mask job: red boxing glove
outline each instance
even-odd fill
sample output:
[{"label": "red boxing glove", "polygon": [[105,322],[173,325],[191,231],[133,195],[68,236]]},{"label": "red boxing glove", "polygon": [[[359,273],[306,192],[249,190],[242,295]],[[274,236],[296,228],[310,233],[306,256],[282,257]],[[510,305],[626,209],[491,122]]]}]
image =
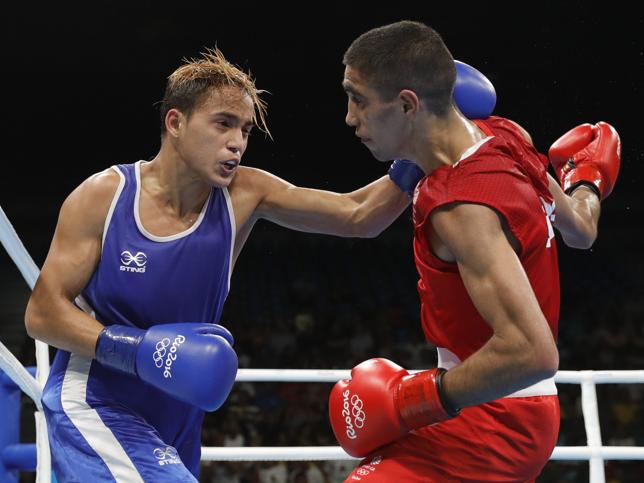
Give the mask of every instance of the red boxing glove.
[{"label": "red boxing glove", "polygon": [[549,159],[559,178],[563,189],[566,193],[570,193],[581,184],[587,184],[595,190],[601,199],[605,198],[611,193],[619,172],[621,156],[621,144],[618,132],[609,124],[602,121],[593,126],[587,123],[577,126],[560,137],[551,147],[549,151]]},{"label": "red boxing glove", "polygon": [[458,410],[448,409],[441,400],[441,378],[446,370],[437,368],[411,375],[405,369],[386,359],[376,358],[365,361],[354,368],[351,373],[352,379],[338,381],[331,392],[329,402],[329,414],[332,427],[337,440],[347,453],[355,457],[363,457],[380,447],[394,441],[412,430],[448,419],[458,414]]}]

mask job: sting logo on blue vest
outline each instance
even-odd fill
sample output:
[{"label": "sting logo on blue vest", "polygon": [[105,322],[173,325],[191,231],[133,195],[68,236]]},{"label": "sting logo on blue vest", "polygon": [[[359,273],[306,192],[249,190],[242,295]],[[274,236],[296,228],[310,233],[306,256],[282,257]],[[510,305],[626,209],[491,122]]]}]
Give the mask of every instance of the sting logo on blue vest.
[{"label": "sting logo on blue vest", "polygon": [[121,253],[121,262],[120,269],[121,271],[137,273],[145,273],[146,270],[147,256],[146,254],[140,251],[134,255],[129,251],[126,250]]}]

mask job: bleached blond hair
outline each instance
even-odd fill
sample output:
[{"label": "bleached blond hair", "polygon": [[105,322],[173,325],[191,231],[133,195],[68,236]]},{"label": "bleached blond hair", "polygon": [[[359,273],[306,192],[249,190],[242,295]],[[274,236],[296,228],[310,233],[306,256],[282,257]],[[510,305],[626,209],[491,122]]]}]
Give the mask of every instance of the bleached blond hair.
[{"label": "bleached blond hair", "polygon": [[169,76],[160,109],[162,134],[165,133],[165,116],[170,109],[177,109],[189,117],[200,103],[205,101],[214,89],[230,86],[238,88],[250,97],[254,106],[252,122],[261,130],[271,137],[266,121],[267,105],[260,95],[265,92],[256,88],[254,80],[250,75],[228,61],[218,48],[209,48],[198,58],[183,59],[183,64]]}]

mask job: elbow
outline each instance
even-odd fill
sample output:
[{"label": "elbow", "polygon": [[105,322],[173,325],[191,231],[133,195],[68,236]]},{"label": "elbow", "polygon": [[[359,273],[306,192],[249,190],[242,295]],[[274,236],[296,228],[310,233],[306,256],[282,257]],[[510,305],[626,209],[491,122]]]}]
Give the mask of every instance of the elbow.
[{"label": "elbow", "polygon": [[557,351],[555,354],[549,357],[545,358],[542,357],[535,366],[540,380],[550,378],[555,376],[558,370],[559,366],[559,356]]},{"label": "elbow", "polygon": [[573,237],[569,237],[565,244],[571,248],[580,249],[590,249],[593,245],[597,237],[597,227],[589,227],[589,228],[577,234]]},{"label": "elbow", "polygon": [[36,316],[34,306],[32,299],[30,299],[27,306],[24,318],[24,321],[27,334],[32,338],[37,338],[36,334],[40,331],[38,330],[39,322]]},{"label": "elbow", "polygon": [[381,228],[374,228],[368,227],[364,229],[360,231],[360,232],[357,236],[361,238],[375,238],[379,236],[383,231],[383,229]]},{"label": "elbow", "polygon": [[577,242],[569,243],[566,245],[570,248],[572,248],[582,250],[586,250],[591,248],[593,244],[593,241],[575,241]]},{"label": "elbow", "polygon": [[29,336],[34,339],[41,339],[43,335],[45,327],[45,317],[43,317],[42,312],[39,308],[39,305],[33,296],[29,299],[26,310],[24,319],[26,331]]},{"label": "elbow", "polygon": [[375,238],[379,236],[384,230],[384,228],[380,227],[365,227],[362,231],[360,236],[363,238]]},{"label": "elbow", "polygon": [[545,379],[553,377],[557,372],[559,364],[559,354],[553,337],[549,332],[532,337],[522,337],[513,341],[512,348],[511,365],[516,371],[518,378],[521,382],[521,386],[525,387]]},{"label": "elbow", "polygon": [[565,243],[568,247],[578,249],[590,249],[593,245],[598,235],[598,227],[597,218],[586,214],[578,214],[573,222],[562,222],[558,227]]},{"label": "elbow", "polygon": [[534,348],[528,362],[528,371],[530,372],[531,378],[537,381],[553,377],[557,373],[559,366],[559,353],[553,338],[549,341],[533,346]]},{"label": "elbow", "polygon": [[593,245],[598,236],[597,226],[593,225],[588,228],[584,234],[582,241],[582,246],[579,248],[586,249],[590,249]]}]

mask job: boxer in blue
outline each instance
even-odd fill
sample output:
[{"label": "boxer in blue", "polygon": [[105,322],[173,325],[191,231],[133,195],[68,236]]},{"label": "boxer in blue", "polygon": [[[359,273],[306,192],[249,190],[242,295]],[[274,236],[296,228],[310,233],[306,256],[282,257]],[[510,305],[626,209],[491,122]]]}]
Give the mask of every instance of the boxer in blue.
[{"label": "boxer in blue", "polygon": [[[265,107],[251,78],[228,62],[219,51],[210,51],[199,59],[187,62],[170,75],[161,109],[162,146],[153,161],[114,166],[85,180],[63,203],[52,245],[27,308],[26,323],[29,334],[59,348],[43,397],[55,473],[60,482],[116,481],[123,482],[196,481],[199,469],[203,412],[217,409],[226,399],[236,376],[237,362],[231,334],[218,323],[228,290],[233,266],[256,220],[262,217],[296,229],[348,236],[373,236],[390,224],[409,203],[409,199],[388,176],[352,193],[342,194],[299,188],[261,170],[239,166],[251,129],[256,125],[267,131],[264,119]],[[406,168],[394,171],[401,177]]]},{"label": "boxer in blue", "polygon": [[[65,199],[49,252],[27,308],[26,323],[29,335],[59,348],[43,397],[55,472],[60,482],[115,481],[124,482],[197,481],[200,457],[200,431],[204,411],[215,410],[227,399],[238,367],[231,333],[217,323],[228,291],[233,266],[256,220],[263,218],[297,230],[360,237],[376,236],[407,207],[419,173],[413,163],[395,162],[388,175],[347,195],[297,187],[264,171],[239,165],[254,125],[268,132],[264,119],[265,107],[251,77],[227,62],[219,51],[209,51],[202,58],[186,62],[169,77],[162,106],[162,145],[153,161],[114,166],[87,179]],[[492,85],[467,81],[467,75],[481,76],[475,71],[464,71],[462,89],[479,89],[478,95],[463,97],[475,105],[458,107],[482,117],[495,105]]]}]

